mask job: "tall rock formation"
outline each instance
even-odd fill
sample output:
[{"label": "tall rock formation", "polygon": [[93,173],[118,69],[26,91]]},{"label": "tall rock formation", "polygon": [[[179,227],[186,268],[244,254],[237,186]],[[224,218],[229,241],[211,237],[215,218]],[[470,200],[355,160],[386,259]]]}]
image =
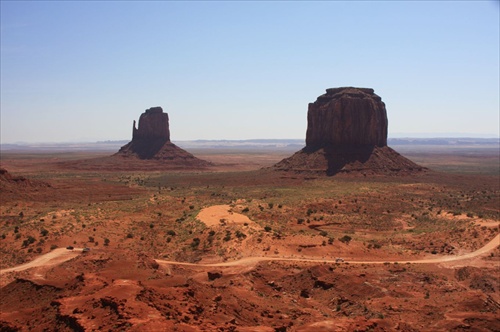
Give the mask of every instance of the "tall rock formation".
[{"label": "tall rock formation", "polygon": [[374,89],[349,87],[342,87],[329,89],[314,102],[309,104],[308,113],[308,123],[306,135],[306,147],[292,156],[281,161],[273,167],[278,170],[289,171],[326,173],[328,175],[334,175],[340,173],[360,172],[364,174],[378,174],[413,173],[424,169],[420,166],[414,163],[387,146],[388,121],[385,106],[380,97],[374,93]]},{"label": "tall rock formation", "polygon": [[137,129],[135,120],[133,126],[132,141],[121,148],[115,156],[119,157],[146,160],[153,160],[160,161],[167,166],[174,166],[178,168],[196,168],[209,166],[212,163],[196,158],[191,154],[175,145],[170,141],[169,118],[167,113],[164,113],[162,107],[152,107],[141,114]]},{"label": "tall rock formation", "polygon": [[137,129],[135,119],[133,125],[133,131],[132,140],[161,140],[165,142],[170,140],[169,121],[168,114],[163,112],[163,109],[160,107],[153,107],[149,109],[142,113],[139,119],[139,126]]},{"label": "tall rock formation", "polygon": [[346,88],[338,88],[326,89],[327,93],[318,97],[315,102],[309,104],[308,113],[308,125],[306,135],[306,146],[311,147],[357,145],[387,146],[387,133],[388,121],[385,106],[380,97],[375,94],[373,89],[348,87]]}]

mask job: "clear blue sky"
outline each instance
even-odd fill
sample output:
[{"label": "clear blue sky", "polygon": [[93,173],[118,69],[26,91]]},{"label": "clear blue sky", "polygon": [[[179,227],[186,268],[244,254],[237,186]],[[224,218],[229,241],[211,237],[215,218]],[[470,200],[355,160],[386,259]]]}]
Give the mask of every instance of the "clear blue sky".
[{"label": "clear blue sky", "polygon": [[1,142],[63,142],[131,139],[133,121],[148,107],[161,106],[169,114],[172,140],[211,139],[304,138],[307,122],[307,106],[328,88],[343,86],[372,87],[386,104],[389,121],[389,135],[427,133],[431,136],[441,134],[499,135],[500,91],[499,1],[484,1],[286,2],[213,2],[51,1],[1,1]]}]

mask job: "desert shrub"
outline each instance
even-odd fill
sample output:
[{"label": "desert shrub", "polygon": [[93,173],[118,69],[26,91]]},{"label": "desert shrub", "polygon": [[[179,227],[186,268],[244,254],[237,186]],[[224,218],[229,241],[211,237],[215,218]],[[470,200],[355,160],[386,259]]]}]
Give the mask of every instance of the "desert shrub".
[{"label": "desert shrub", "polygon": [[167,233],[167,235],[174,236],[176,235],[176,232],[172,230],[168,230]]},{"label": "desert shrub", "polygon": [[93,243],[95,241],[94,237],[90,236],[88,238],[90,243]]},{"label": "desert shrub", "polygon": [[245,207],[242,211],[243,213],[248,212],[249,212],[249,208],[247,207]]},{"label": "desert shrub", "polygon": [[330,244],[333,244],[334,240],[333,236],[332,238],[331,236],[328,240],[329,245]]},{"label": "desert shrub", "polygon": [[40,233],[41,233],[41,235],[45,237],[46,236],[47,236],[49,232],[47,231],[49,230],[43,229],[42,229]]},{"label": "desert shrub", "polygon": [[19,231],[19,226],[15,226],[14,231],[14,233],[18,233]]},{"label": "desert shrub", "polygon": [[191,244],[189,245],[194,249],[198,248],[198,247],[200,243],[200,239],[198,238],[194,238]]},{"label": "desert shrub", "polygon": [[5,239],[6,238],[6,234],[2,234],[2,239]]},{"label": "desert shrub", "polygon": [[108,238],[105,238],[104,241],[104,245],[107,246],[109,245],[110,241]]},{"label": "desert shrub", "polygon": [[474,216],[474,214],[470,212],[468,213],[467,214],[468,219],[469,218],[473,218]]},{"label": "desert shrub", "polygon": [[126,237],[129,238],[133,238],[133,234],[132,233],[128,233]]},{"label": "desert shrub", "polygon": [[236,237],[239,239],[243,239],[247,237],[246,234],[245,234],[242,232],[238,230],[235,233]]},{"label": "desert shrub", "polygon": [[[171,238],[169,237],[167,237],[166,240],[167,243],[170,243],[171,242]],[[142,238],[141,237],[141,239],[142,239]]]},{"label": "desert shrub", "polygon": [[154,223],[150,223],[149,227],[151,228],[149,229],[153,229],[154,227]]},{"label": "desert shrub", "polygon": [[23,241],[22,246],[22,247],[26,247],[35,242],[37,240],[34,237],[30,236],[28,238]]},{"label": "desert shrub", "polygon": [[230,231],[226,231],[226,234],[224,238],[223,237],[224,242],[225,240],[226,242],[231,240],[231,233]]},{"label": "desert shrub", "polygon": [[195,209],[194,208],[194,205],[190,205],[189,208],[191,210]]},{"label": "desert shrub", "polygon": [[298,219],[297,220],[298,225],[299,224],[303,224],[305,220],[301,218],[300,218]]},{"label": "desert shrub", "polygon": [[274,203],[268,203],[268,206],[271,210],[274,206]]},{"label": "desert shrub", "polygon": [[57,248],[58,246],[54,244],[52,244],[50,248],[50,250],[53,250]]},{"label": "desert shrub", "polygon": [[39,246],[36,250],[37,253],[41,253],[42,252],[42,248],[40,247]]},{"label": "desert shrub", "polygon": [[216,232],[214,230],[210,230],[209,232],[209,236],[213,237],[214,236]]},{"label": "desert shrub", "polygon": [[343,237],[339,238],[340,241],[347,244],[353,239],[348,235],[344,235]]},{"label": "desert shrub", "polygon": [[269,232],[273,229],[271,227],[267,225],[267,226],[264,227],[264,230],[267,232]]},{"label": "desert shrub", "polygon": [[311,208],[310,208],[309,208],[306,213],[308,217],[309,216],[314,212]]},{"label": "desert shrub", "polygon": [[21,238],[21,234],[19,233],[18,232],[15,236],[16,241],[17,240]]},{"label": "desert shrub", "polygon": [[320,235],[325,237],[329,235],[328,234],[326,231],[322,230],[323,231],[320,231],[319,235],[320,233]]}]

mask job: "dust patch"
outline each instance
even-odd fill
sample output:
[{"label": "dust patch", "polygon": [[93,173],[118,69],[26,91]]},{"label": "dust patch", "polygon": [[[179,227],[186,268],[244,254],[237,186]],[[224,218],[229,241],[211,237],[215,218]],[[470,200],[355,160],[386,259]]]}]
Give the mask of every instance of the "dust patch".
[{"label": "dust patch", "polygon": [[230,205],[217,205],[203,208],[196,217],[204,223],[209,227],[212,227],[226,225],[232,225],[245,224],[249,225],[256,226],[256,224],[246,216],[242,214],[234,212],[230,209],[232,209]]}]

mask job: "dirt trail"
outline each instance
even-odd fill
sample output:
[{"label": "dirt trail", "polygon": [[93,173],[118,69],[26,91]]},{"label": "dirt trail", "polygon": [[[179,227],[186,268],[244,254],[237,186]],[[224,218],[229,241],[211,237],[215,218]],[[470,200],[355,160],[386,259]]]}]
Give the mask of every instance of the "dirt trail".
[{"label": "dirt trail", "polygon": [[[227,262],[206,264],[200,263],[190,263],[156,259],[159,264],[192,266],[205,267],[217,267],[238,266],[253,265],[262,261],[288,261],[303,262],[326,263],[336,263],[336,260],[329,260],[313,258],[298,258],[276,257],[247,257],[239,260]],[[17,271],[22,271],[34,267],[56,265],[76,257],[83,249],[68,250],[64,248],[58,248],[27,263],[14,267],[0,270],[0,274]],[[421,264],[444,263],[454,261],[469,259],[483,255],[493,250],[500,245],[500,234],[499,234],[483,247],[473,252],[467,254],[456,256],[450,256],[416,260],[398,260],[397,262],[403,264],[408,263]],[[384,261],[348,261],[349,264],[375,264],[394,263],[395,261],[382,260]]]},{"label": "dirt trail", "polygon": [[5,269],[0,269],[0,275],[5,273],[17,271],[22,271],[34,267],[56,265],[62,263],[75,257],[82,251],[81,247],[80,249],[69,250],[65,248],[57,248],[48,253],[37,258],[30,262],[17,266]]},{"label": "dirt trail", "polygon": [[[190,266],[211,267],[238,266],[254,264],[263,261],[288,261],[305,262],[328,263],[336,263],[336,260],[331,260],[311,258],[297,258],[275,257],[269,257],[247,257],[239,260],[227,262],[206,264],[200,263],[192,263],[180,262],[156,259],[159,264],[182,265]],[[426,259],[414,260],[406,260],[390,261],[386,260],[380,261],[349,261],[350,264],[381,264],[394,262],[403,263],[429,264],[432,263],[441,263],[462,260],[473,258],[487,253],[493,250],[500,245],[500,234],[499,234],[483,247],[473,252],[467,254],[456,256],[449,256]]]}]

